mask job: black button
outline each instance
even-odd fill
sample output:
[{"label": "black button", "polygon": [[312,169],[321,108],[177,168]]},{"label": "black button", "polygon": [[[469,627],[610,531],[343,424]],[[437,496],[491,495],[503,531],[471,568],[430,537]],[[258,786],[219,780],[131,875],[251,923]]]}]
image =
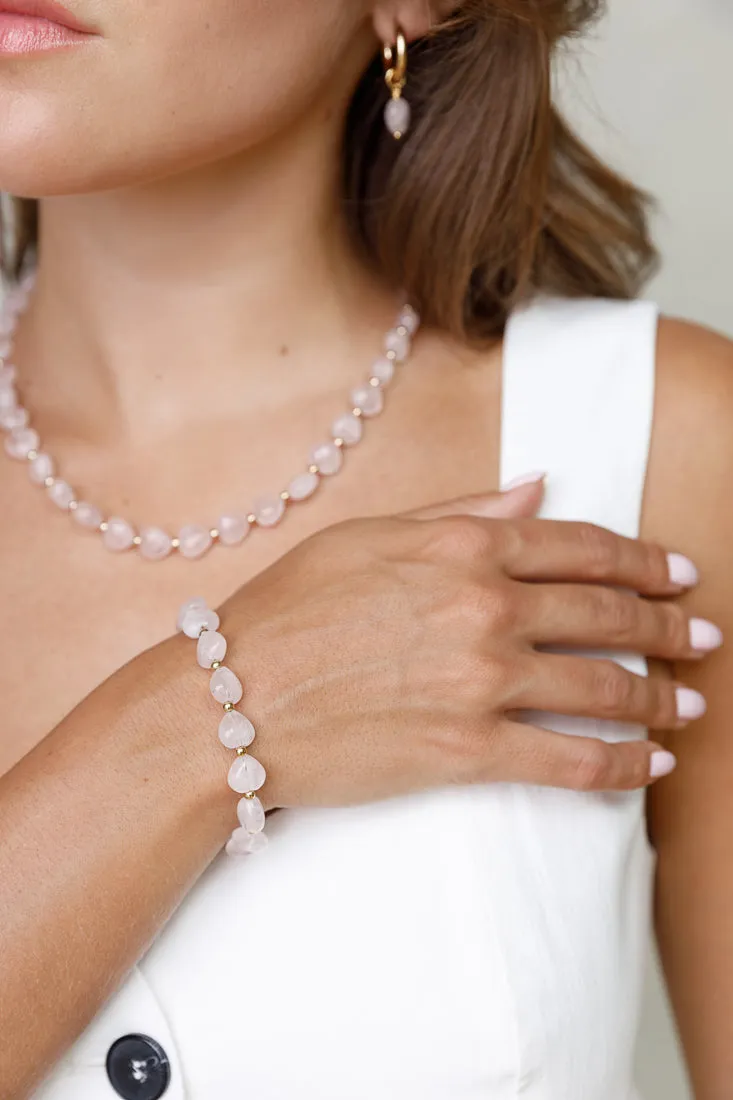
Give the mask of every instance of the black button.
[{"label": "black button", "polygon": [[106,1069],[109,1080],[117,1094],[127,1100],[158,1100],[167,1090],[170,1080],[170,1064],[166,1053],[162,1046],[153,1039],[141,1034],[129,1034],[115,1041],[108,1051],[106,1062]]}]

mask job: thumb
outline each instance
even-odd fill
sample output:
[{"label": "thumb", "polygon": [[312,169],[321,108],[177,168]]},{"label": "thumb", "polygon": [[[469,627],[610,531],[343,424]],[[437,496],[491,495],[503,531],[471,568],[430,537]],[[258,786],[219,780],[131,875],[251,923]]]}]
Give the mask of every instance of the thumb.
[{"label": "thumb", "polygon": [[517,479],[506,486],[502,491],[475,495],[413,511],[405,514],[406,518],[422,520],[429,520],[456,515],[468,515],[485,518],[508,519],[531,518],[536,516],[544,496],[546,474],[542,473],[533,473]]}]

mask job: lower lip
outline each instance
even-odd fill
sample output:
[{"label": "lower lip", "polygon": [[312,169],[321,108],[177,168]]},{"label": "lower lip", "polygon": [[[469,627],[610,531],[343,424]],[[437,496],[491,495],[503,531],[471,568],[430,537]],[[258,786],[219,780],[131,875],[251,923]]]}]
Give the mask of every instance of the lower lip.
[{"label": "lower lip", "polygon": [[0,12],[0,55],[16,55],[57,49],[78,44],[89,39],[90,35],[78,32],[57,23],[42,18],[5,12]]}]

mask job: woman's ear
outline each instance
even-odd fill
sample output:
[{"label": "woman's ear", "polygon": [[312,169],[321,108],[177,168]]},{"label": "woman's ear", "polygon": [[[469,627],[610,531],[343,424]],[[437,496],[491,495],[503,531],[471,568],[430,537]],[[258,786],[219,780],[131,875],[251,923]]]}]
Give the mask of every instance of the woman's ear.
[{"label": "woman's ear", "polygon": [[399,27],[409,42],[426,35],[430,29],[457,9],[456,0],[377,0],[373,12],[373,20],[375,31],[380,41],[394,43]]}]

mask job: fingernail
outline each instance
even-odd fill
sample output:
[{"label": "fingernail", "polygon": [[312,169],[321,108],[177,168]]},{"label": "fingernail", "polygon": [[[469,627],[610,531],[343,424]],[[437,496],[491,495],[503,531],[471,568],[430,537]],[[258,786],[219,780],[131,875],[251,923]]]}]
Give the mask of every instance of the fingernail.
[{"label": "fingernail", "polygon": [[702,717],[706,713],[707,705],[705,697],[700,693],[692,689],[684,687],[678,687],[676,691],[677,713],[680,720],[685,722],[694,721]]},{"label": "fingernail", "polygon": [[699,573],[696,567],[692,561],[683,555],[676,553],[671,553],[667,557],[670,581],[674,584],[684,587],[691,587],[696,586],[699,582]]},{"label": "fingernail", "polygon": [[502,492],[507,492],[525,485],[534,484],[544,481],[547,475],[545,472],[530,472],[511,480],[502,487]]},{"label": "fingernail", "polygon": [[692,618],[689,625],[691,646],[695,651],[708,652],[718,649],[723,645],[724,639],[722,632],[714,623],[698,618]]},{"label": "fingernail", "polygon": [[672,753],[660,750],[653,753],[650,758],[650,774],[651,778],[656,779],[661,778],[670,774],[674,771],[677,765],[677,759]]}]

